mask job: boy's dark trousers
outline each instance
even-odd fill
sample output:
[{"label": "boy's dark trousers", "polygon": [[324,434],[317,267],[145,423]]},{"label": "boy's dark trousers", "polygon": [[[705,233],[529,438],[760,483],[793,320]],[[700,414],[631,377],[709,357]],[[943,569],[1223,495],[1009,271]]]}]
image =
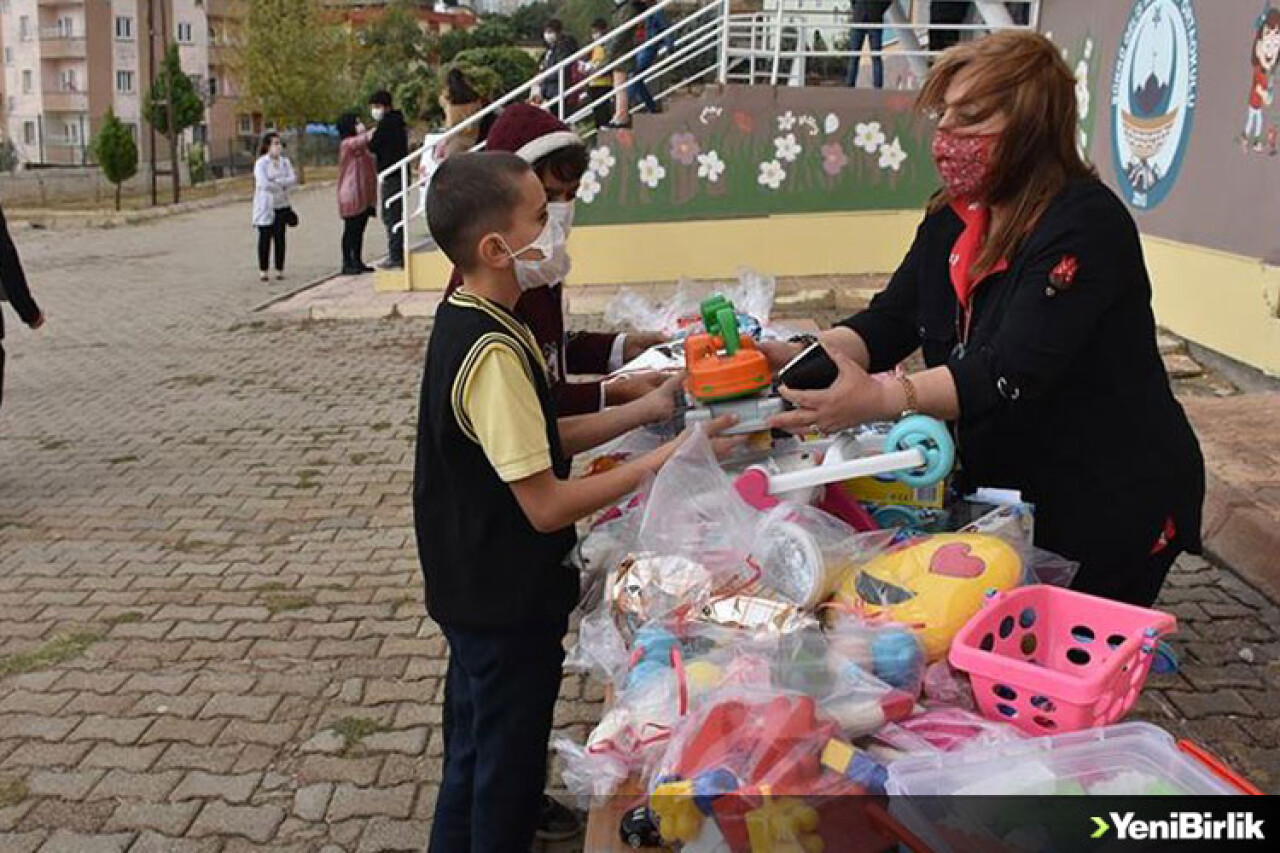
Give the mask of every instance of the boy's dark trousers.
[{"label": "boy's dark trousers", "polygon": [[435,853],[526,853],[534,842],[546,780],[547,747],[562,676],[567,619],[557,624],[506,630],[477,630],[443,626],[450,652],[446,679],[444,716],[445,766],[435,812],[429,849]]}]

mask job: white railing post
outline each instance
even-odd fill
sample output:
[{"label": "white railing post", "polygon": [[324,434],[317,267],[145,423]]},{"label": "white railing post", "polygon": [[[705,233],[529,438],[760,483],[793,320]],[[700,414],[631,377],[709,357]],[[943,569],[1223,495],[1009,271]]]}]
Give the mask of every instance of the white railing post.
[{"label": "white railing post", "polygon": [[564,67],[562,64],[557,71],[557,115],[563,121],[565,115],[564,111],[565,93],[565,84]]},{"label": "white railing post", "polygon": [[776,86],[780,69],[780,65],[782,46],[782,27],[784,0],[776,0],[776,11],[773,30],[773,53],[771,66],[770,85]]},{"label": "white railing post", "polygon": [[721,5],[722,9],[721,20],[721,34],[719,56],[719,66],[717,74],[718,83],[723,86],[727,84],[729,61],[728,57],[729,43],[730,0],[722,0]]},{"label": "white railing post", "polygon": [[410,184],[409,175],[408,160],[401,160],[399,173],[400,177],[401,197],[400,201],[401,209],[401,233],[398,238],[402,241],[402,273],[408,289],[412,288],[409,227],[411,214],[409,203],[408,188]]}]

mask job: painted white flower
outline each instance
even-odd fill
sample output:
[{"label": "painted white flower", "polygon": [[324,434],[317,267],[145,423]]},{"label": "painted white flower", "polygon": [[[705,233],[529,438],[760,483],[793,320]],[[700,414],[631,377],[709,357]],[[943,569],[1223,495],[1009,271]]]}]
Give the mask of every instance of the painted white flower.
[{"label": "painted white flower", "polygon": [[837,115],[833,113],[828,113],[824,121],[824,132],[829,135],[836,133],[840,127],[840,121]]},{"label": "painted white flower", "polygon": [[583,176],[580,183],[576,198],[585,204],[591,204],[601,190],[601,185],[595,173],[589,169]]},{"label": "painted white flower", "polygon": [[782,165],[776,160],[772,160],[760,164],[759,168],[758,183],[773,190],[777,190],[786,177],[786,172]]},{"label": "painted white flower", "polygon": [[655,155],[648,155],[640,160],[637,165],[640,181],[651,189],[655,189],[666,176],[666,171]]},{"label": "painted white flower", "polygon": [[1089,115],[1091,97],[1087,82],[1080,81],[1076,83],[1075,92],[1078,108],[1078,116],[1082,120]]},{"label": "painted white flower", "polygon": [[879,122],[873,122],[866,123],[856,123],[854,145],[871,154],[875,153],[887,141]]},{"label": "painted white flower", "polygon": [[708,124],[711,118],[718,117],[724,113],[721,107],[711,105],[703,108],[700,113],[699,118],[699,122],[704,126]]},{"label": "painted white flower", "polygon": [[789,110],[778,118],[777,120],[779,131],[791,131],[795,126],[797,122],[797,117]]},{"label": "painted white flower", "polygon": [[794,162],[803,149],[797,141],[794,134],[789,133],[785,136],[775,138],[775,155],[777,160],[788,162]]},{"label": "painted white flower", "polygon": [[1090,59],[1092,55],[1094,44],[1092,38],[1088,37],[1085,42],[1083,51],[1083,55],[1086,60]]},{"label": "painted white flower", "polygon": [[797,120],[797,125],[807,128],[810,136],[817,136],[819,132],[817,121],[814,116],[806,115]]},{"label": "painted white flower", "polygon": [[703,178],[712,183],[717,183],[727,167],[716,151],[709,151],[697,155],[698,167],[697,173],[699,178]]},{"label": "painted white flower", "polygon": [[602,146],[594,149],[590,152],[589,159],[589,169],[601,178],[607,177],[616,164],[616,159],[608,147]]},{"label": "painted white flower", "polygon": [[1087,160],[1088,148],[1088,136],[1086,131],[1081,127],[1078,144],[1078,150],[1082,158]]},{"label": "painted white flower", "polygon": [[907,157],[906,152],[902,149],[899,138],[895,137],[892,143],[881,145],[878,164],[881,169],[891,169],[897,172]]}]

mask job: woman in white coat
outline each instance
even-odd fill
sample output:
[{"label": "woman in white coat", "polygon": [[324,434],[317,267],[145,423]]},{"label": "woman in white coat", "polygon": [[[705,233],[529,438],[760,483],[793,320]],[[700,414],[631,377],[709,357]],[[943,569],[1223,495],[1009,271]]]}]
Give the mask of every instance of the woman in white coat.
[{"label": "woman in white coat", "polygon": [[283,144],[279,134],[272,132],[263,136],[254,170],[255,184],[252,223],[258,230],[258,263],[261,281],[268,281],[268,264],[273,246],[277,281],[284,278],[286,241],[285,236],[286,226],[298,224],[288,200],[288,189],[297,184],[297,179],[290,161],[283,153]]}]

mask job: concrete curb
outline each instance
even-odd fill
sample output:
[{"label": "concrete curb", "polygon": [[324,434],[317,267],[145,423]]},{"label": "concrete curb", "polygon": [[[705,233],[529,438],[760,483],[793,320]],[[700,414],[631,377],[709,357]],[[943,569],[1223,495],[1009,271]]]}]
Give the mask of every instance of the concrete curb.
[{"label": "concrete curb", "polygon": [[[252,191],[232,194],[197,200],[172,205],[118,213],[111,211],[20,210],[10,214],[10,221],[24,224],[32,228],[54,230],[73,228],[112,228],[140,224],[170,217],[207,210],[238,203],[246,203],[252,200]],[[297,192],[304,192],[330,188],[336,185],[335,179],[309,183]]]},{"label": "concrete curb", "polygon": [[339,277],[342,273],[335,272],[325,274],[293,289],[272,297],[265,301],[250,308],[248,313],[257,313],[306,291]]},{"label": "concrete curb", "polygon": [[1247,493],[1226,483],[1207,471],[1203,529],[1205,553],[1216,562],[1235,573],[1274,602],[1280,603],[1280,574],[1276,570],[1275,561],[1280,554],[1280,527],[1270,516],[1259,509]]}]

